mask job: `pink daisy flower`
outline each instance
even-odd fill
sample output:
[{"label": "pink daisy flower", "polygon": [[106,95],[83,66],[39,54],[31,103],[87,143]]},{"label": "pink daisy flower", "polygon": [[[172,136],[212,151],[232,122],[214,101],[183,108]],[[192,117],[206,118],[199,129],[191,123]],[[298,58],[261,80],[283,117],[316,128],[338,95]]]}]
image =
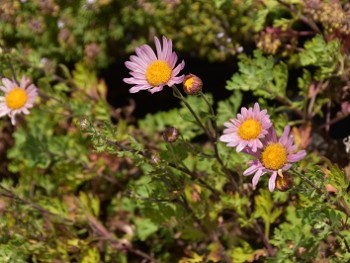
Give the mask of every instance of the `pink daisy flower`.
[{"label": "pink daisy flower", "polygon": [[122,79],[129,84],[134,85],[130,90],[131,93],[135,93],[143,90],[147,90],[152,93],[158,92],[162,90],[164,86],[173,86],[171,85],[182,83],[185,75],[177,76],[184,67],[185,63],[183,61],[175,67],[178,59],[176,53],[172,51],[172,40],[168,40],[163,35],[162,39],[163,43],[162,47],[159,38],[155,37],[156,54],[149,45],[143,45],[135,50],[136,55],[130,56],[130,61],[125,62],[126,67],[130,70],[132,77]]},{"label": "pink daisy flower", "polygon": [[3,78],[2,81],[3,86],[0,86],[0,90],[4,91],[4,96],[0,96],[0,117],[7,115],[11,118],[11,122],[14,126],[16,122],[15,118],[16,114],[22,113],[25,114],[29,114],[29,108],[33,107],[34,102],[38,94],[37,89],[34,84],[30,84],[30,80],[26,77],[22,77],[21,81],[19,86],[15,81],[12,81],[6,78]]},{"label": "pink daisy flower", "polygon": [[232,119],[228,122],[224,123],[227,128],[223,132],[224,134],[220,137],[220,141],[226,142],[228,147],[237,147],[235,151],[240,152],[248,146],[252,152],[256,152],[258,148],[264,147],[261,141],[267,134],[269,129],[272,125],[268,114],[266,109],[261,111],[258,103],[254,103],[254,108],[248,108],[243,107],[240,114],[237,114],[237,119]]},{"label": "pink daisy flower", "polygon": [[255,188],[261,176],[266,173],[271,173],[269,181],[269,189],[271,193],[275,189],[276,179],[277,175],[283,177],[282,172],[288,170],[292,165],[292,163],[297,162],[304,158],[307,153],[303,150],[296,152],[297,147],[294,143],[294,138],[290,134],[290,128],[288,125],[284,130],[282,136],[278,140],[275,131],[272,127],[264,142],[264,149],[259,149],[256,153],[252,154],[258,158],[249,162],[250,167],[244,171],[244,175],[249,175],[254,174],[252,181],[252,183]]}]

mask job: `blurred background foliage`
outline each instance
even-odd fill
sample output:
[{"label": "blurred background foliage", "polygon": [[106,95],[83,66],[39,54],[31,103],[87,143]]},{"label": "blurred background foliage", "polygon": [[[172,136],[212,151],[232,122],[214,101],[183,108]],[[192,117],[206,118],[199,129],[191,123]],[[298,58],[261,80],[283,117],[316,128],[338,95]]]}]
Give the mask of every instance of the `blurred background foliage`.
[{"label": "blurred background foliage", "polygon": [[[350,260],[349,189],[350,164],[342,139],[349,135],[350,95],[350,7],[348,1],[294,0],[200,0],[133,0],[0,0],[0,72],[2,77],[29,76],[40,90],[40,99],[30,115],[19,119],[19,125],[13,128],[7,118],[0,121],[0,179],[0,262],[81,262],[86,263],[109,262],[346,262]],[[248,178],[242,176],[248,157],[208,139],[184,104],[176,102],[176,108],[147,115],[147,107],[141,109],[146,116],[142,119],[134,116],[135,108],[140,108],[140,101],[131,100],[128,105],[116,105],[106,97],[125,96],[128,86],[120,83],[126,68],[121,63],[141,44],[151,44],[155,35],[171,38],[176,51],[190,63],[191,59],[204,61],[208,67],[215,62],[230,66],[233,74],[224,87],[214,86],[206,96],[215,109],[217,117],[212,115],[201,97],[189,97],[188,101],[203,123],[210,124],[214,118],[221,130],[225,121],[234,117],[241,106],[258,100],[262,108],[267,108],[277,130],[281,132],[286,124],[294,125],[293,133],[300,148],[307,149],[308,155],[298,168],[317,187],[311,187],[296,175],[289,191],[268,193],[266,177],[254,191]],[[175,143],[166,143],[161,132],[168,126],[175,126],[182,134]],[[141,100],[175,100],[175,98],[144,93]],[[219,78],[215,71],[202,79]],[[108,72],[111,85],[107,86],[104,73]],[[186,72],[196,72],[197,68],[185,68]],[[115,72],[109,69],[119,65]],[[218,101],[221,93],[225,99]]]}]

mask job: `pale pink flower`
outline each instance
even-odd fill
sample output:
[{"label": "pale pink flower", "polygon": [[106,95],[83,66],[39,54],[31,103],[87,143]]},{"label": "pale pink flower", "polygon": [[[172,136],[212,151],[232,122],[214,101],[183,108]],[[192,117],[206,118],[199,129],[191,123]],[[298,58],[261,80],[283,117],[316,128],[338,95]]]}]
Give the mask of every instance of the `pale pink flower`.
[{"label": "pale pink flower", "polygon": [[11,118],[11,122],[14,126],[16,122],[15,117],[18,114],[29,114],[29,110],[33,105],[36,98],[38,94],[37,89],[33,83],[32,85],[30,81],[27,77],[22,77],[21,81],[19,86],[15,81],[12,81],[6,78],[2,78],[2,86],[0,86],[0,90],[4,91],[4,96],[0,96],[0,117],[7,115]]},{"label": "pale pink flower", "polygon": [[131,93],[135,93],[143,90],[147,90],[152,93],[158,92],[162,90],[164,86],[173,86],[171,85],[182,83],[185,75],[178,76],[179,72],[184,68],[185,63],[183,61],[175,67],[178,59],[176,53],[172,51],[172,40],[169,40],[163,36],[162,40],[163,44],[162,47],[158,38],[154,37],[156,49],[156,54],[149,45],[143,45],[135,50],[136,55],[130,56],[130,61],[125,62],[126,67],[130,70],[132,77],[122,79],[129,84],[134,85],[130,90]]},{"label": "pale pink flower", "polygon": [[243,107],[240,114],[237,114],[237,119],[232,119],[228,122],[224,123],[227,128],[223,132],[224,134],[220,137],[220,141],[226,142],[228,147],[237,147],[235,151],[239,152],[247,148],[252,152],[256,152],[256,150],[263,147],[261,140],[267,135],[269,129],[272,125],[268,114],[266,109],[260,111],[260,107],[258,103],[255,103],[253,108],[248,108]]},{"label": "pale pink flower", "polygon": [[283,171],[286,171],[291,168],[293,162],[297,162],[304,158],[307,153],[303,150],[297,151],[297,147],[294,143],[294,139],[292,135],[290,135],[290,128],[288,125],[284,130],[282,135],[279,140],[273,127],[269,131],[269,132],[264,141],[264,147],[260,149],[255,153],[249,153],[258,158],[249,162],[249,168],[245,170],[243,174],[247,176],[248,175],[255,174],[251,182],[255,188],[261,176],[266,173],[271,173],[269,181],[269,189],[272,193],[275,187],[277,175],[283,176]]}]

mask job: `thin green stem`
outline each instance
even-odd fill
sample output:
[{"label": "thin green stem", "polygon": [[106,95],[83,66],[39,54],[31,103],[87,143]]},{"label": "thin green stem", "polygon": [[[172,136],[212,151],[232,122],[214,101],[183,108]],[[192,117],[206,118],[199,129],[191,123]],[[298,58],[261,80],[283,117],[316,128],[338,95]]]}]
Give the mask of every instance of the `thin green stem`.
[{"label": "thin green stem", "polygon": [[206,97],[204,93],[200,92],[200,94],[207,105],[212,115],[211,122],[213,127],[214,133],[214,141],[212,141],[212,142],[214,149],[215,157],[219,163],[226,174],[228,174],[230,182],[234,185],[236,189],[238,189],[238,185],[234,178],[233,179],[233,174],[226,166],[220,156],[219,153],[216,141],[217,141],[218,135],[217,125],[216,120],[216,115],[214,110],[212,106]]},{"label": "thin green stem", "polygon": [[213,127],[214,132],[214,136],[213,136],[215,140],[216,140],[218,136],[216,120],[216,115],[214,110],[212,106],[207,98],[203,92],[198,93],[200,94],[200,95],[203,99],[207,105],[209,109],[212,116],[211,119],[211,123]]},{"label": "thin green stem", "polygon": [[[224,172],[227,174],[230,181],[234,186],[237,190],[238,188],[238,184],[234,178],[233,176],[234,174],[226,167],[219,154],[216,141],[217,141],[217,126],[215,120],[211,123],[213,123],[214,133],[214,137],[211,133],[205,126],[201,121],[190,105],[188,103],[176,86],[174,84],[173,88],[174,96],[180,99],[185,105],[189,110],[196,120],[197,122],[202,128],[209,138],[211,143],[212,143],[214,150],[215,157],[221,166]],[[213,114],[213,118],[215,118],[215,114],[214,110],[209,102],[202,92],[201,95],[205,102],[209,107],[212,114]]]},{"label": "thin green stem", "polygon": [[174,96],[180,99],[185,105],[194,117],[199,126],[200,126],[210,139],[212,142],[213,138],[212,135],[208,129],[207,129],[198,116],[193,109],[186,100],[182,94],[174,84],[173,87],[173,92]]},{"label": "thin green stem", "polygon": [[[294,169],[290,169],[303,180],[307,183],[313,188],[321,195],[323,195],[324,194],[321,188],[320,188],[314,184],[311,180],[301,173]],[[326,197],[328,198],[328,194]]]},{"label": "thin green stem", "polygon": [[14,69],[13,65],[10,59],[10,57],[7,57],[8,63],[13,76],[13,78],[18,85],[19,85],[18,79],[17,78],[16,73]]},{"label": "thin green stem", "polygon": [[343,197],[340,197],[339,200],[335,201],[336,202],[331,202],[331,199],[328,193],[329,192],[324,192],[321,188],[317,186],[309,179],[301,173],[297,171],[294,169],[292,169],[292,171],[316,190],[321,196],[325,195],[326,200],[331,204],[336,206],[339,210],[343,212],[348,216],[350,216],[350,210],[346,203],[343,199]]},{"label": "thin green stem", "polygon": [[[197,175],[192,172],[185,166],[185,168],[181,167],[180,168],[178,164],[172,163],[168,163],[169,166],[179,171],[188,175],[189,175],[192,180],[197,180],[204,186],[215,194],[219,196],[220,196],[221,193],[217,190],[212,187],[203,180],[197,176]],[[101,138],[103,139],[110,145],[115,147],[116,149],[133,153],[137,153],[141,155],[145,158],[147,159],[151,158],[146,154],[148,153],[141,151],[137,151],[122,144],[121,143],[112,141],[105,138]],[[97,132],[94,127],[91,127],[95,130],[96,134]]]},{"label": "thin green stem", "polygon": [[265,233],[264,233],[266,240],[269,240],[270,227],[270,223],[271,222],[267,221],[265,223]]},{"label": "thin green stem", "polygon": [[29,200],[21,198],[11,191],[6,188],[2,185],[0,183],[0,188],[2,191],[1,193],[0,191],[0,195],[11,199],[19,203],[21,203],[30,207],[40,212],[40,213],[56,217],[62,219],[62,221],[68,224],[71,224],[72,222],[71,220],[58,214],[52,212]]},{"label": "thin green stem", "polygon": [[[169,142],[169,146],[174,159],[175,163],[169,163],[169,167],[170,166],[177,169],[179,171],[190,176],[190,177],[193,181],[197,180],[204,186],[211,191],[216,195],[220,196],[221,194],[221,193],[212,187],[203,180],[200,178],[194,173],[190,171],[183,161],[178,159],[173,147],[174,146],[170,143]],[[179,166],[179,162],[180,163],[182,167]]]},{"label": "thin green stem", "polygon": [[[292,169],[292,171],[311,186],[322,196],[322,195],[326,195],[326,199],[330,204],[334,205],[341,211],[345,213],[348,218],[350,215],[350,210],[345,201],[343,197],[340,197],[338,201],[332,202],[330,197],[328,193],[324,193],[321,188],[317,187],[313,182],[301,173],[297,171],[294,169]],[[343,240],[346,248],[350,253],[350,248],[348,243],[346,239],[343,235],[340,234],[338,230],[334,229],[333,231],[335,231]]]}]

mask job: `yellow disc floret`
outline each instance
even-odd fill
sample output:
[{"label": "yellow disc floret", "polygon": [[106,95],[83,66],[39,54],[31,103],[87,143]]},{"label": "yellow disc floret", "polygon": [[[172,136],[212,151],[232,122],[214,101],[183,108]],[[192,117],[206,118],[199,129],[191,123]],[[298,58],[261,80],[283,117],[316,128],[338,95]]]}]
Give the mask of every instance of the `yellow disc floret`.
[{"label": "yellow disc floret", "polygon": [[186,94],[191,95],[195,95],[202,91],[203,84],[202,80],[197,76],[193,74],[189,74],[185,76],[183,83],[183,87]]},{"label": "yellow disc floret", "polygon": [[191,90],[189,89],[193,86],[194,80],[194,78],[192,77],[185,79],[183,84],[186,89],[187,90]]},{"label": "yellow disc floret", "polygon": [[9,108],[13,110],[18,109],[24,106],[28,99],[28,97],[26,91],[23,89],[18,87],[13,89],[6,95],[6,103],[8,107]]},{"label": "yellow disc floret", "polygon": [[258,138],[262,130],[261,123],[254,119],[249,118],[251,119],[246,119],[240,126],[238,130],[238,135],[239,135],[241,139],[247,140],[254,139]]},{"label": "yellow disc floret", "polygon": [[287,151],[285,147],[279,143],[275,143],[268,145],[263,151],[261,156],[261,160],[265,168],[273,170],[278,170],[283,168],[283,167],[287,162]]},{"label": "yellow disc floret", "polygon": [[158,86],[162,84],[165,84],[170,80],[171,76],[172,70],[168,63],[162,60],[158,60],[153,62],[148,66],[146,73],[146,78],[149,84],[153,86]]}]

